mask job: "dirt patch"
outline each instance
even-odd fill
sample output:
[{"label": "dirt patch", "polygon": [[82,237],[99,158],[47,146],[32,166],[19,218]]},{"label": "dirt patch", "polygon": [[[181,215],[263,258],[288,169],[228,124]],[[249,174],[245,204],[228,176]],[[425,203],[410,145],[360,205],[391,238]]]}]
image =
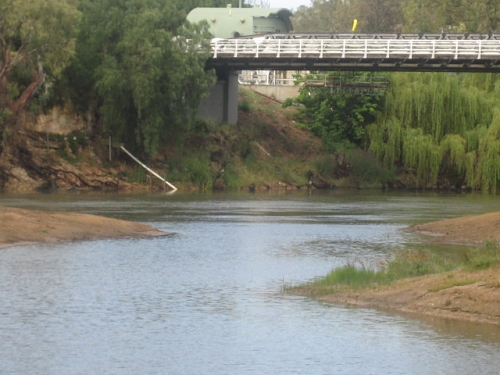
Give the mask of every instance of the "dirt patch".
[{"label": "dirt patch", "polygon": [[158,230],[148,225],[86,214],[41,211],[4,207],[0,208],[0,247],[26,243],[40,242],[45,243],[65,241],[76,241],[112,238],[133,238],[169,235],[169,233]]},{"label": "dirt patch", "polygon": [[[317,298],[323,301],[333,303],[386,310],[474,322],[500,325],[500,267],[473,272],[457,271],[402,280],[391,285],[362,291],[342,291]],[[430,241],[444,243],[479,245],[491,240],[500,241],[500,212],[487,214],[450,219],[410,227],[409,230],[430,235]],[[308,291],[305,287],[298,294],[307,295]]]},{"label": "dirt patch", "polygon": [[435,242],[456,244],[477,245],[482,245],[487,241],[493,241],[500,242],[500,212],[495,212],[481,215],[462,217],[450,219],[413,226],[408,230],[432,236],[431,240]]},{"label": "dirt patch", "polygon": [[431,316],[474,322],[500,325],[500,268],[496,268],[475,272],[459,271],[402,280],[388,287],[357,292],[353,291],[340,292],[318,298],[326,302],[347,305]]}]

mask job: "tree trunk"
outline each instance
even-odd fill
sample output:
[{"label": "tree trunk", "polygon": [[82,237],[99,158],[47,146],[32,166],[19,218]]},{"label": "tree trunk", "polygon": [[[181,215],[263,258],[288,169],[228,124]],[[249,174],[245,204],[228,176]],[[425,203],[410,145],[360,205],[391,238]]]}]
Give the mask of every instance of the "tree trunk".
[{"label": "tree trunk", "polygon": [[38,87],[44,82],[45,76],[44,72],[37,72],[35,75],[35,80],[27,87],[19,98],[13,103],[12,108],[15,113],[25,109],[27,104],[29,100],[33,95]]}]

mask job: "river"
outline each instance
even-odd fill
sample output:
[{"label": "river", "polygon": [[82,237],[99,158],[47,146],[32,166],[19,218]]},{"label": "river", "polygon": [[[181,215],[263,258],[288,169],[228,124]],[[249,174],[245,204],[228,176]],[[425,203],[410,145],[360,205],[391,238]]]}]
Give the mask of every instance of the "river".
[{"label": "river", "polygon": [[[135,195],[113,194],[0,195],[0,206],[90,213],[145,223],[175,234],[165,237],[17,246],[0,250],[0,374],[257,374],[498,374],[500,366],[500,327],[463,323],[442,319],[418,318],[375,310],[331,305],[302,297],[282,293],[282,286],[302,283],[324,275],[334,267],[355,261],[374,266],[398,249],[411,247],[424,241],[421,236],[403,231],[408,225],[452,217],[500,211],[500,198],[480,195],[399,193],[344,191],[311,192],[298,191],[290,193],[139,194]],[[434,251],[454,251],[447,248]]]}]

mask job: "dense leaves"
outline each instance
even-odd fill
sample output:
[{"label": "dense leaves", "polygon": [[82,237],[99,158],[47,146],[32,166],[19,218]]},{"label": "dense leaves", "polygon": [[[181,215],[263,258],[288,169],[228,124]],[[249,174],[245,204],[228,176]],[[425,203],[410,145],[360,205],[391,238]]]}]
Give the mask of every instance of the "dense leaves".
[{"label": "dense leaves", "polygon": [[488,33],[498,32],[500,24],[500,2],[496,0],[478,0],[473,2],[464,0],[365,0],[353,0],[349,1],[337,0],[313,0],[310,7],[302,6],[294,13],[294,20],[295,30],[301,32],[351,32],[351,27],[354,19],[358,19],[358,26],[355,32],[366,33],[390,33],[394,32],[429,33],[469,32]]},{"label": "dense leaves", "polygon": [[[83,111],[94,106],[104,125],[103,131],[110,132],[133,150],[142,150],[149,154],[155,153],[161,142],[166,142],[187,127],[202,97],[213,82],[213,74],[204,71],[204,65],[209,49],[209,37],[204,27],[199,25],[189,25],[185,20],[185,13],[179,4],[158,0],[130,0],[118,2],[113,0],[95,1],[83,0],[81,7],[84,16],[75,60],[68,72],[70,83],[74,83],[77,95],[72,95]],[[79,82],[83,83],[82,90],[77,88]]]},{"label": "dense leaves", "polygon": [[[344,90],[355,88],[360,74],[333,72],[328,74],[311,74],[297,78],[299,83],[303,83],[298,97],[285,103],[285,105],[300,104],[301,123],[322,138],[324,144],[329,151],[333,152],[339,148],[350,148],[354,146],[362,146],[366,138],[365,126],[374,121],[380,97],[376,95],[358,95]],[[369,74],[361,74],[365,77]]]},{"label": "dense leaves", "polygon": [[462,186],[489,191],[496,191],[500,176],[500,134],[499,79],[493,74],[472,74],[452,75],[445,73],[400,73],[391,75],[392,83],[385,97],[384,108],[377,121],[369,127],[370,150],[388,165],[398,165],[414,173],[420,186],[432,186],[447,181],[448,185]]},{"label": "dense leaves", "polygon": [[76,0],[34,0],[30,1],[16,0],[0,0],[0,93],[8,87],[11,100],[16,100],[13,106],[15,110],[23,109],[29,99],[40,85],[51,81],[45,77],[55,78],[59,77],[63,69],[69,62],[74,53],[74,44],[80,15],[76,6]]}]

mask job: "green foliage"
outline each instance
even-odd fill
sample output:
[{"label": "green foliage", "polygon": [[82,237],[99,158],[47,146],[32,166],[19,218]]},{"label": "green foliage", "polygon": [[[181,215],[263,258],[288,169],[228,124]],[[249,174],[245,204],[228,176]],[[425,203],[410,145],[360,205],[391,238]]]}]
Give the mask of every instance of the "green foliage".
[{"label": "green foliage", "polygon": [[500,264],[500,249],[498,245],[495,241],[488,241],[483,248],[476,248],[471,250],[467,252],[463,255],[463,261],[465,264],[465,268],[471,270],[477,270],[486,269]]},{"label": "green foliage", "polygon": [[383,109],[376,122],[368,127],[370,149],[384,164],[401,166],[414,173],[420,186],[435,185],[438,181],[438,177],[446,178],[455,185],[465,184],[471,188],[495,192],[500,179],[500,113],[497,105],[500,93],[496,88],[500,81],[496,76],[489,74],[470,74],[452,75],[444,73],[396,73],[391,76],[391,85],[384,98]]},{"label": "green foliage", "polygon": [[356,95],[337,93],[329,85],[317,86],[308,86],[307,81],[323,81],[327,83],[331,81],[342,82],[347,86],[355,84],[355,78],[351,73],[331,72],[326,77],[316,74],[312,74],[304,76],[297,76],[299,83],[306,82],[299,90],[299,96],[291,101],[286,102],[286,106],[297,103],[302,105],[299,112],[298,119],[303,125],[321,138],[326,149],[332,153],[342,148],[349,148],[362,146],[366,139],[366,126],[375,119],[380,98],[378,96]]},{"label": "green foliage", "polygon": [[374,184],[378,183],[383,184],[395,178],[394,170],[390,169],[384,165],[371,153],[358,149],[346,151],[346,161],[349,165],[350,177],[355,180],[357,185],[361,183]]},{"label": "green foliage", "polygon": [[467,32],[488,33],[498,32],[500,24],[500,3],[492,0],[476,0],[472,7],[470,2],[453,0],[407,0],[403,1],[393,0],[380,0],[376,1],[364,0],[353,0],[349,1],[335,0],[325,1],[313,0],[310,7],[302,6],[294,13],[294,27],[299,32],[350,32],[354,19],[358,19],[358,26],[355,32],[366,33],[387,33],[396,32],[419,33],[463,33]]},{"label": "green foliage", "polygon": [[315,161],[316,172],[321,176],[327,178],[335,178],[338,170],[338,164],[335,155],[328,154],[330,155],[326,155],[318,156]]},{"label": "green foliage", "polygon": [[[494,267],[500,265],[500,250],[497,243],[489,241],[482,248],[471,248],[464,250],[461,258],[447,256],[424,250],[404,250],[396,252],[391,258],[380,264],[376,270],[365,267],[361,262],[359,267],[351,263],[333,270],[324,277],[298,288],[303,289],[315,295],[320,295],[330,293],[340,288],[358,289],[372,287],[401,279],[421,276],[457,270],[479,270]],[[439,285],[432,289],[433,292],[450,287],[474,283],[476,280],[451,280],[443,284]]]},{"label": "green foliage", "polygon": [[143,168],[139,166],[134,166],[134,167],[131,173],[129,173],[126,177],[126,181],[130,183],[147,183],[149,178],[148,175],[147,171]]},{"label": "green foliage", "polygon": [[404,278],[420,276],[442,272],[450,270],[457,266],[454,262],[444,257],[428,251],[419,250],[421,251],[398,251],[393,258],[386,262],[383,266],[383,271],[390,280],[396,280]]},{"label": "green foliage", "polygon": [[202,153],[197,155],[181,156],[169,159],[169,179],[185,184],[191,184],[202,190],[207,190],[213,186],[214,178],[210,165],[210,161],[208,157]]},{"label": "green foliage", "polygon": [[79,23],[79,14],[76,1],[72,0],[56,0],[52,1],[34,0],[30,1],[10,0],[4,0],[1,4],[0,31],[0,39],[2,43],[0,50],[0,79],[21,63],[29,64],[33,70],[38,70],[41,64],[43,68],[54,76],[58,76],[68,63],[74,52],[74,39]]},{"label": "green foliage", "polygon": [[367,268],[362,265],[359,268],[352,264],[347,265],[339,268],[332,271],[323,278],[314,281],[310,286],[317,287],[331,285],[336,285],[347,286],[352,289],[359,289],[368,287],[376,283],[384,283],[387,281],[383,274]]},{"label": "green foliage", "polygon": [[381,32],[385,33],[394,32],[400,32],[403,24],[403,16],[401,2],[397,0],[380,0],[376,1],[366,0],[353,0],[349,1],[335,0],[325,1],[313,0],[310,7],[301,6],[294,14],[294,28],[299,32],[337,32],[344,33],[351,32],[354,18],[358,20],[357,32],[366,33],[370,33]]},{"label": "green foliage", "polygon": [[247,98],[243,98],[239,103],[238,105],[239,109],[240,110],[247,113],[251,111],[251,106],[250,102]]},{"label": "green foliage", "polygon": [[188,129],[199,103],[215,79],[213,72],[205,72],[204,66],[209,50],[209,39],[206,25],[190,25],[185,20],[186,13],[180,11],[177,3],[158,0],[128,0],[119,4],[112,0],[98,2],[82,0],[81,7],[84,16],[77,47],[77,54],[68,73],[68,83],[82,81],[87,91],[77,91],[84,97],[75,100],[82,100],[90,106],[100,105],[99,112],[102,117],[105,130],[111,130],[116,138],[122,140],[129,149],[154,154],[161,144],[179,138],[179,134]]}]

